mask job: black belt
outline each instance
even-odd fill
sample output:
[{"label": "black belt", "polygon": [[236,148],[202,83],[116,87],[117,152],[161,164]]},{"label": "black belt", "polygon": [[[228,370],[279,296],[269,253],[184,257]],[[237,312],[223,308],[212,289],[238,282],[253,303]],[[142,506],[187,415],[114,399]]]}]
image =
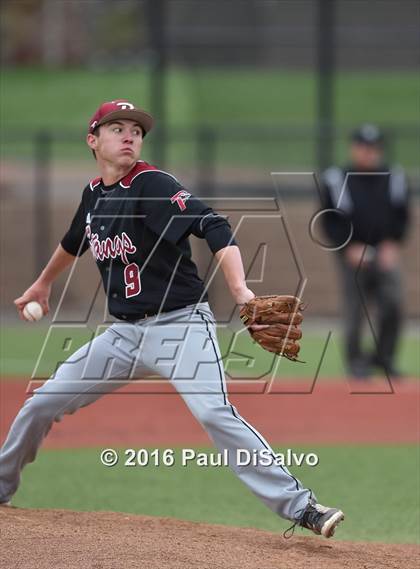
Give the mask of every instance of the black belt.
[{"label": "black belt", "polygon": [[126,322],[135,322],[149,318],[159,315],[169,313],[186,307],[185,305],[183,306],[177,307],[165,310],[161,310],[156,312],[147,312],[140,316],[140,315],[133,316],[120,314],[121,315],[115,315],[117,318]]}]

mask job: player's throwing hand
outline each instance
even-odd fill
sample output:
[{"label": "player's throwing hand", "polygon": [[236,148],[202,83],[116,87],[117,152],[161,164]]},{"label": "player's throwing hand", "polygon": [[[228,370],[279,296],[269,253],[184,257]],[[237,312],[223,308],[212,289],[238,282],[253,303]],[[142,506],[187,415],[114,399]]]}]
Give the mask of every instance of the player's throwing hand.
[{"label": "player's throwing hand", "polygon": [[38,302],[41,306],[45,316],[49,311],[49,298],[51,291],[51,284],[50,284],[38,279],[35,283],[24,292],[22,296],[21,296],[13,301],[18,311],[19,315],[22,320],[27,320],[24,316],[23,312],[25,305],[32,301]]}]

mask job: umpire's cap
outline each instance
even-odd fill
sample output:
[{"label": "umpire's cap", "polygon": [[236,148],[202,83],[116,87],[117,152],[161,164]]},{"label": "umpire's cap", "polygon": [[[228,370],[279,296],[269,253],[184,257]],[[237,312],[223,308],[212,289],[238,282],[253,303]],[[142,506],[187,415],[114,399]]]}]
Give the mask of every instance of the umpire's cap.
[{"label": "umpire's cap", "polygon": [[376,125],[370,124],[363,124],[354,131],[351,136],[351,140],[356,143],[364,144],[369,145],[381,145],[384,140],[384,135]]},{"label": "umpire's cap", "polygon": [[93,133],[98,126],[111,121],[121,119],[133,120],[139,123],[143,130],[144,135],[152,129],[154,122],[154,120],[152,116],[143,110],[135,107],[132,103],[124,99],[118,99],[113,101],[103,103],[97,110],[89,122],[88,133]]}]

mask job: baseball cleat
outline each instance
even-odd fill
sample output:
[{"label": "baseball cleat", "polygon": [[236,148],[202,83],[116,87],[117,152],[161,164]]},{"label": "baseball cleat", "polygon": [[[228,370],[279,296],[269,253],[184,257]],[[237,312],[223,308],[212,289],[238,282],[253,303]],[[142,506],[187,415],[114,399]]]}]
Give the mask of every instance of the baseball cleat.
[{"label": "baseball cleat", "polygon": [[6,501],[8,502],[0,502],[0,507],[10,507],[12,506],[11,501]]},{"label": "baseball cleat", "polygon": [[341,521],[344,520],[344,515],[341,510],[334,508],[330,508],[323,506],[311,498],[299,523],[299,525],[314,532],[316,535],[322,535],[327,538],[333,537],[336,528]]}]

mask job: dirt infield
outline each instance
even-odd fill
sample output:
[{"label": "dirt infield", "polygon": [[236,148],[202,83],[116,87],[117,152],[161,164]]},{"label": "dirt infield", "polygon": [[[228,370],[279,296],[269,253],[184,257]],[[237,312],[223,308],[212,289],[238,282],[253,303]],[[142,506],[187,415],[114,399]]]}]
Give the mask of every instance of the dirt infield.
[{"label": "dirt infield", "polygon": [[2,508],[0,512],[0,530],[2,538],[2,551],[0,566],[9,569],[49,569],[53,567],[95,569],[139,568],[150,569],[257,569],[341,569],[346,568],[357,569],[418,568],[420,548],[415,545],[343,542],[314,537],[299,537],[304,534],[298,529],[299,536],[286,540],[279,534],[258,530],[188,522],[172,519],[103,512],[90,513],[59,510],[31,510]]},{"label": "dirt infield", "polygon": [[[299,529],[292,539],[286,540],[278,533],[120,513],[98,512],[75,512],[63,510],[30,510],[15,508],[0,508],[1,568],[45,569],[53,567],[95,569],[139,568],[150,569],[293,569],[341,569],[414,568],[419,566],[420,548],[414,545],[344,542],[313,537]],[[274,443],[390,442],[395,443],[415,442],[418,435],[418,383],[408,382],[396,388],[396,393],[368,394],[352,394],[347,383],[341,382],[318,384],[313,393],[263,395],[254,393],[232,394],[231,399],[243,415]],[[206,435],[190,414],[179,396],[167,384],[160,387],[161,393],[137,393],[132,388],[107,396],[54,426],[44,445],[50,448],[65,448],[85,446],[156,445],[209,444]],[[0,384],[1,422],[1,436],[3,440],[14,416],[25,400],[27,382],[13,381]],[[296,390],[297,383],[281,385],[283,391]]]},{"label": "dirt infield", "polygon": [[[383,393],[351,393],[349,384],[344,380],[316,385],[312,394],[306,393],[311,385],[304,382],[282,383],[276,386],[282,393],[265,394],[255,393],[230,394],[231,402],[236,405],[241,415],[254,425],[272,444],[327,443],[416,443],[418,439],[418,424],[419,418],[418,399],[420,391],[419,381],[407,381],[395,387],[395,393],[385,392],[390,387],[383,382],[357,388],[376,390]],[[45,441],[45,448],[67,448],[97,446],[153,445],[208,445],[209,441],[204,431],[192,416],[181,399],[168,383],[149,388],[162,393],[143,393],[131,386],[101,399],[55,425]],[[0,421],[0,440],[3,440],[14,417],[26,398],[27,381],[0,382],[1,417]],[[289,393],[298,389],[302,392],[297,394]],[[243,389],[253,390],[245,383]]]}]

